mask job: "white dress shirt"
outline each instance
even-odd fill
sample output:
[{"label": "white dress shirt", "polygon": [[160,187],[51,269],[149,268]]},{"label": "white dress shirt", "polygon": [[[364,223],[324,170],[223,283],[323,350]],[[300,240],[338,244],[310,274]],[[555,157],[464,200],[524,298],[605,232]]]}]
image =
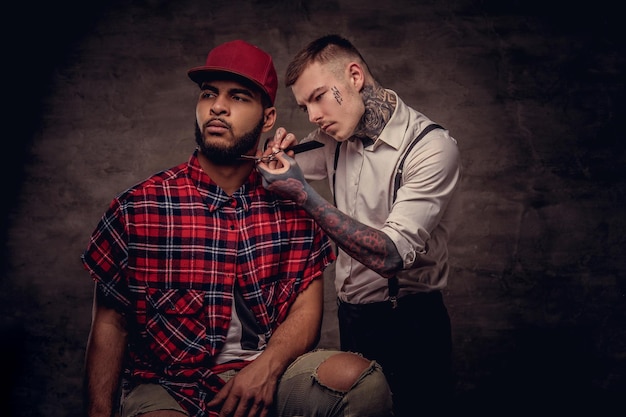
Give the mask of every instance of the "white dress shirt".
[{"label": "white dress shirt", "polygon": [[[393,241],[404,262],[404,270],[398,274],[400,288],[399,297],[414,293],[441,289],[446,286],[449,270],[447,242],[454,223],[454,213],[458,205],[457,191],[461,173],[460,157],[456,141],[444,129],[436,129],[427,134],[411,151],[404,164],[403,182],[397,193],[396,201],[392,203],[395,171],[406,149],[425,127],[433,123],[424,115],[409,107],[397,96],[397,108],[378,139],[374,143],[364,147],[361,140],[351,139],[342,143],[333,187],[334,161],[337,141],[318,129],[310,133],[303,141],[316,140],[325,143],[324,147],[296,155],[296,160],[308,180],[328,179],[338,209],[362,223],[382,231]],[[388,281],[384,278],[340,250],[336,263],[335,287],[340,300],[356,304],[388,300]]]}]

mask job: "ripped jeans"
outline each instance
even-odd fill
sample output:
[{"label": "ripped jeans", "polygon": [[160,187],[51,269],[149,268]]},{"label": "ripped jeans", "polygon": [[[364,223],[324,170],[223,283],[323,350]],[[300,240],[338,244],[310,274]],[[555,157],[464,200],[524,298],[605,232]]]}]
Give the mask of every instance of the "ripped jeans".
[{"label": "ripped jeans", "polygon": [[318,367],[327,359],[332,356],[344,352],[333,350],[315,350],[299,357],[291,364],[283,375],[278,386],[276,402],[276,417],[387,417],[392,416],[392,402],[391,393],[381,368],[377,362],[371,361],[368,368],[363,372],[349,389],[341,391],[326,386],[321,382],[317,372]]},{"label": "ripped jeans", "polygon": [[[327,365],[333,362],[330,370],[325,370],[322,378],[323,363],[336,354],[348,355],[346,352],[335,350],[316,350],[302,355],[288,367],[279,382],[276,395],[275,410],[270,415],[274,417],[388,417],[393,416],[391,392],[381,368],[377,362],[370,361],[368,366],[358,376],[354,375],[355,381],[351,386],[340,389],[330,387],[320,381],[325,379],[330,381],[333,377],[327,372],[340,374],[343,369],[341,362],[345,357],[336,362],[330,361]],[[173,410],[187,416],[185,411],[164,388],[156,384],[143,384],[136,387],[122,402],[121,417],[133,417],[149,412],[161,410]],[[219,375],[226,381],[236,375],[238,371],[230,370]]]}]

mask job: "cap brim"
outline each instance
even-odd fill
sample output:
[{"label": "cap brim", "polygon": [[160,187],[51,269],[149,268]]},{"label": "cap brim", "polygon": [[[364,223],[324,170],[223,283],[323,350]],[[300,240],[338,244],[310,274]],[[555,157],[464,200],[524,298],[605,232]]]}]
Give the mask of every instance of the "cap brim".
[{"label": "cap brim", "polygon": [[241,73],[224,68],[218,67],[212,67],[202,66],[193,68],[188,71],[188,75],[190,79],[199,85],[204,81],[213,78],[211,75],[221,74],[232,75],[236,76],[254,85],[264,94],[269,98],[271,103],[273,103],[270,96],[263,86],[256,81]]}]

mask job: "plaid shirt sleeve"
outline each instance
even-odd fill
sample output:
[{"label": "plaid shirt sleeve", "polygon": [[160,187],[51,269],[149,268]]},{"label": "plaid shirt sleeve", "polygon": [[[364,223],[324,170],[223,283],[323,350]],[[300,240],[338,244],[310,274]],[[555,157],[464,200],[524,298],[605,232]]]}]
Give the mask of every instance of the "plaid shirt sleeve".
[{"label": "plaid shirt sleeve", "polygon": [[127,263],[128,258],[127,233],[119,200],[115,198],[100,220],[92,234],[87,248],[81,258],[84,266],[90,273],[105,296],[109,297],[118,303],[121,311],[130,305],[129,293],[123,278],[123,270]]}]

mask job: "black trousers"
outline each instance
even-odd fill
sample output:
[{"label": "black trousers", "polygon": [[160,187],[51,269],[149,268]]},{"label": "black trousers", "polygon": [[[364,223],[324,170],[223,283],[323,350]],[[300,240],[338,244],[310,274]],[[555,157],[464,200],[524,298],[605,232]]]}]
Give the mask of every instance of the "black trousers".
[{"label": "black trousers", "polygon": [[406,296],[399,299],[397,308],[393,309],[390,302],[357,305],[339,302],[338,313],[341,350],[359,352],[369,359],[374,359],[380,363],[391,387],[394,399],[395,417],[438,416],[446,416],[450,412],[452,396],[451,352],[452,348],[450,319],[440,291]]}]

